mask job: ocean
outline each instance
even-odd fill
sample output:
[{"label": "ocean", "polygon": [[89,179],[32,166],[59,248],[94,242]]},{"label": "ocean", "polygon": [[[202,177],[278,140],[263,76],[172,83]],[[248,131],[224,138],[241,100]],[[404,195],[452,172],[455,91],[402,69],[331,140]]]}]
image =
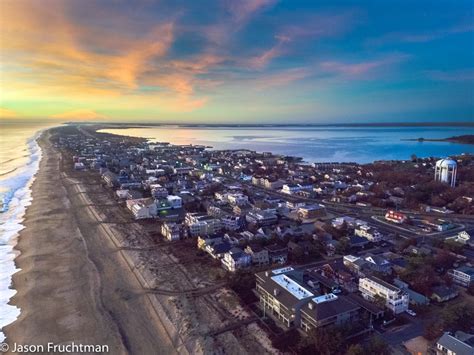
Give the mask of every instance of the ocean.
[{"label": "ocean", "polygon": [[1,331],[2,327],[13,322],[20,315],[20,310],[16,307],[8,304],[10,299],[16,293],[11,287],[11,277],[17,270],[14,263],[14,259],[18,252],[14,248],[19,231],[24,228],[22,224],[26,208],[31,202],[31,192],[30,188],[39,165],[41,150],[36,142],[41,130],[51,125],[27,122],[20,123],[16,122],[0,122],[0,231],[0,342],[5,338]]},{"label": "ocean", "polygon": [[105,129],[101,132],[137,137],[149,138],[153,141],[159,141],[177,144],[194,144],[211,146],[215,149],[236,149],[245,148],[260,152],[264,151],[301,157],[308,162],[348,162],[367,163],[377,160],[403,160],[410,159],[412,153],[419,157],[444,157],[457,154],[468,153],[474,154],[474,145],[461,144],[445,142],[431,142],[405,141],[401,139],[434,138],[446,138],[457,135],[474,134],[474,127],[381,127],[301,126],[219,127],[202,125],[197,127],[164,125],[151,127]]}]

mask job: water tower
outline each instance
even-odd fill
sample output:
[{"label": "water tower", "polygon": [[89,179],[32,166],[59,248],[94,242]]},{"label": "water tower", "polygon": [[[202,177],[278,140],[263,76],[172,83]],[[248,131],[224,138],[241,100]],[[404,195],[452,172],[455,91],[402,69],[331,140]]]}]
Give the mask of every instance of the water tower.
[{"label": "water tower", "polygon": [[445,159],[441,159],[436,162],[435,171],[435,180],[447,183],[452,187],[455,187],[456,182],[457,168],[457,163],[451,159],[447,158]]}]

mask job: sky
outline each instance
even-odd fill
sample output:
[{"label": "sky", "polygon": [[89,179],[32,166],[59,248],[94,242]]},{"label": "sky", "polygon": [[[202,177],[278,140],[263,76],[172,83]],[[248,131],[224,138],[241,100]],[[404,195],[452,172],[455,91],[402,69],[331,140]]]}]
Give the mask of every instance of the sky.
[{"label": "sky", "polygon": [[0,118],[5,119],[38,119],[43,120],[190,123],[303,123],[469,121],[474,120],[474,1],[407,0],[335,1],[219,0],[215,1],[125,0],[0,0]]}]

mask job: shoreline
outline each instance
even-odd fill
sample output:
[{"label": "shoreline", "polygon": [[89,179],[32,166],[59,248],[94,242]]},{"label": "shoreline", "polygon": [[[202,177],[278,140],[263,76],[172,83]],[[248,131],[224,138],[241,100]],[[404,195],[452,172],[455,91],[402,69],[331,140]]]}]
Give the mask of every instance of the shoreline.
[{"label": "shoreline", "polygon": [[[26,212],[32,201],[32,187],[37,175],[42,157],[42,150],[37,141],[43,133],[44,129],[40,129],[33,134],[27,141],[28,151],[31,160],[27,164],[33,167],[32,172],[25,184],[16,188],[9,196],[6,202],[4,197],[0,218],[2,216],[2,229],[7,239],[3,241],[4,245],[10,248],[5,255],[1,262],[7,264],[1,267],[13,268],[10,273],[5,273],[5,279],[8,279],[8,288],[10,295],[3,295],[4,291],[2,291],[1,308],[2,306],[2,324],[0,328],[0,342],[5,340],[4,328],[15,321],[21,315],[21,309],[11,304],[11,300],[18,291],[13,287],[13,275],[21,270],[18,267],[16,260],[21,253],[17,248],[20,233],[25,228],[24,221],[26,217]],[[16,171],[21,167],[17,167],[1,176],[10,174],[12,172]],[[17,201],[14,204],[13,200]]]},{"label": "shoreline", "polygon": [[[124,338],[124,324],[115,318],[119,317],[123,319],[136,318],[146,319],[149,309],[144,302],[140,302],[141,309],[125,309],[122,315],[118,304],[119,311],[111,312],[107,303],[121,301],[104,299],[104,285],[107,281],[104,272],[94,262],[93,258],[112,250],[97,249],[95,245],[86,240],[91,238],[93,231],[83,225],[91,220],[81,220],[85,216],[75,214],[75,207],[81,194],[71,195],[71,191],[60,174],[60,154],[54,150],[49,141],[51,130],[45,130],[38,140],[43,155],[31,187],[32,200],[25,213],[23,223],[24,227],[19,233],[15,249],[19,254],[14,260],[17,271],[12,278],[12,285],[16,292],[8,304],[20,307],[21,313],[16,320],[3,328],[7,342],[12,350],[14,344],[33,344],[62,343],[103,344],[109,346],[111,353],[122,354],[130,352],[148,351],[160,347],[168,352],[165,336],[160,339],[160,331],[154,332],[155,340],[150,337],[138,336],[132,340]],[[109,265],[117,269],[116,273],[124,274],[117,266],[121,260],[114,260],[117,264]],[[124,286],[133,287],[125,276],[121,283]],[[150,321],[149,327],[153,328],[154,323]],[[135,317],[129,315],[133,310]]]},{"label": "shoreline", "polygon": [[[388,134],[386,138],[401,146],[399,150],[395,153],[383,149],[382,139],[375,139],[368,151],[362,143],[362,137],[357,138],[359,143],[355,144],[352,150],[350,143],[344,143],[344,139],[352,139],[350,135],[342,140],[343,143],[337,143],[341,140],[336,135],[324,138],[315,138],[303,135],[302,139],[310,143],[305,144],[292,142],[290,138],[288,144],[277,145],[270,143],[271,147],[267,147],[259,138],[240,141],[236,141],[232,135],[228,140],[220,140],[227,135],[218,133],[219,139],[202,138],[196,130],[195,134],[191,134],[192,140],[192,145],[210,147],[215,151],[246,150],[255,151],[261,153],[270,150],[275,154],[297,158],[308,164],[339,163],[356,163],[360,165],[365,165],[380,161],[404,161],[409,159],[413,154],[423,158],[434,157],[441,158],[452,155],[473,154],[472,145],[465,142],[451,141],[447,140],[448,146],[447,150],[443,148],[431,149],[428,154],[420,153],[417,145],[412,145],[419,138],[405,139]],[[165,128],[165,134],[172,134],[166,131],[167,127],[163,125],[138,127],[131,125],[112,126],[105,124],[95,124],[90,125],[97,134],[114,135],[129,139],[141,138],[153,143],[161,143],[165,142],[176,146],[185,145],[182,135],[177,134],[178,138],[171,136],[164,137],[160,129]],[[197,130],[201,129],[221,128],[228,129],[240,129],[245,127],[222,127],[202,126],[190,127],[178,126],[177,130],[184,128]],[[323,143],[329,147],[327,151],[315,153]],[[151,133],[147,130],[157,130],[156,134]],[[308,148],[307,144],[314,145],[314,149]],[[285,128],[276,126],[275,128],[283,129]],[[266,128],[260,124],[261,129]],[[291,151],[287,150],[289,144]],[[271,133],[269,137],[275,137]],[[389,126],[384,128],[394,128]],[[376,149],[378,145],[381,149]]]}]

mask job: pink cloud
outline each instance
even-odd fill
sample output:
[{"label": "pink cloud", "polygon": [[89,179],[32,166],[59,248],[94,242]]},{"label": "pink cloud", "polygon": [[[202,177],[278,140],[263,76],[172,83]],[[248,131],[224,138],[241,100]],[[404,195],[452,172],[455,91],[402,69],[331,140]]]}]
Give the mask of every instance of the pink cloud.
[{"label": "pink cloud", "polygon": [[251,16],[267,7],[269,7],[277,2],[274,0],[241,0],[237,1],[233,0],[229,0],[226,4],[234,20],[238,24],[242,24],[248,21]]},{"label": "pink cloud", "polygon": [[286,52],[285,43],[290,41],[290,38],[285,36],[274,36],[278,41],[274,46],[267,50],[266,50],[261,54],[250,59],[247,64],[249,68],[256,69],[261,69],[267,66],[269,62],[285,53]]},{"label": "pink cloud", "polygon": [[320,63],[320,66],[323,71],[330,73],[339,74],[345,76],[358,76],[367,75],[372,73],[378,69],[389,66],[389,65],[398,63],[406,59],[410,56],[403,54],[396,54],[381,59],[369,61],[354,63],[350,63],[338,61],[327,61]]}]

